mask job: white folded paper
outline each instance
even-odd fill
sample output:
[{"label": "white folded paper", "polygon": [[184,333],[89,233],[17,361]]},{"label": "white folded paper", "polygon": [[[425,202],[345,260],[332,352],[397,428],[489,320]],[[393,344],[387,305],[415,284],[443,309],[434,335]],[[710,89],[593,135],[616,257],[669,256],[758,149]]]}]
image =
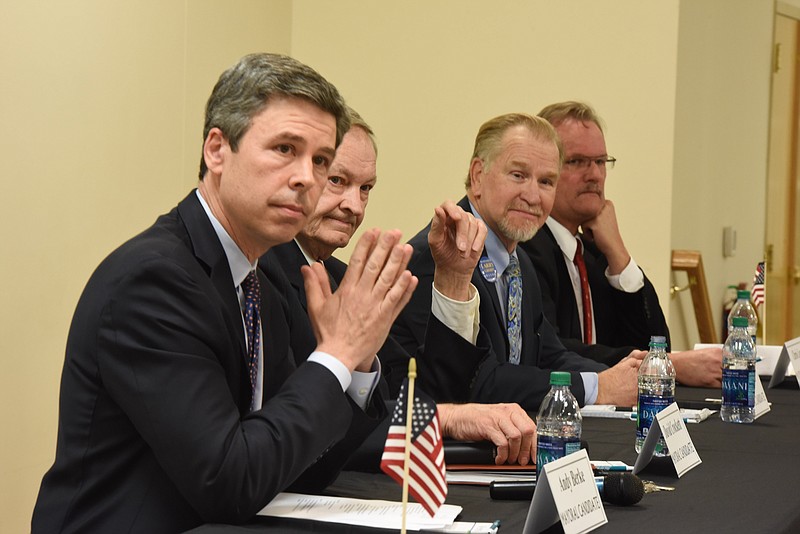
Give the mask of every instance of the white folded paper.
[{"label": "white folded paper", "polygon": [[[402,522],[402,506],[400,502],[298,494],[285,492],[280,494],[259,513],[257,515],[321,521],[400,530]],[[455,519],[463,511],[461,506],[443,504],[432,519],[420,504],[409,502],[407,508],[407,529],[414,531],[422,529],[443,529],[453,524]]]},{"label": "white folded paper", "polygon": [[[590,405],[581,408],[581,413],[583,417],[588,417],[611,418],[636,420],[636,407],[633,407],[631,411],[622,411],[616,410],[616,407],[612,405]],[[688,423],[698,423],[705,420],[717,411],[706,408],[700,409],[691,409],[681,408],[680,411],[684,421]]]}]

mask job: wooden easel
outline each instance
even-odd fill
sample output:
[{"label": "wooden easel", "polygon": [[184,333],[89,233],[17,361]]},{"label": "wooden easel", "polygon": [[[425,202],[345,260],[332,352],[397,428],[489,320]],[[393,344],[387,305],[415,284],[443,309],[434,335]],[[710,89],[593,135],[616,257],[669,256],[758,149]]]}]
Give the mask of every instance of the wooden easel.
[{"label": "wooden easel", "polygon": [[[672,250],[671,267],[673,271],[683,271],[687,273],[694,311],[701,343],[718,343],[711,308],[701,255],[700,251],[688,250]],[[687,288],[672,288],[677,291]]]}]

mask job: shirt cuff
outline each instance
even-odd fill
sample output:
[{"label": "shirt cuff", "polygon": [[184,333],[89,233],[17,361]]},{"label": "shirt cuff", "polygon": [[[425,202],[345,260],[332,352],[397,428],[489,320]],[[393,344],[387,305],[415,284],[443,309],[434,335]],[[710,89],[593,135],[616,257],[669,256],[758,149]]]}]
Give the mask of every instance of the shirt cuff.
[{"label": "shirt cuff", "polygon": [[340,383],[343,392],[348,389],[352,381],[351,373],[343,363],[331,355],[321,351],[315,351],[306,359],[308,360],[322,365],[331,371]]},{"label": "shirt cuff", "polygon": [[605,273],[605,275],[611,286],[618,290],[628,293],[635,293],[644,287],[644,275],[632,257],[628,264],[619,275],[610,275],[607,267]]},{"label": "shirt cuff", "polygon": [[478,292],[474,285],[470,283],[470,299],[466,301],[459,301],[451,299],[441,293],[433,285],[431,311],[435,317],[447,327],[472,344],[476,344],[480,326],[480,315],[479,311],[480,299]]},{"label": "shirt cuff", "polygon": [[592,405],[596,402],[598,393],[598,382],[599,382],[597,373],[593,372],[580,372],[584,384],[585,398],[585,405]]},{"label": "shirt cuff", "polygon": [[355,371],[351,374],[345,365],[330,354],[320,351],[315,351],[309,356],[308,360],[322,365],[331,371],[340,383],[343,391],[347,393],[362,410],[365,410],[379,381],[381,370],[380,360],[376,357],[370,372],[363,372]]},{"label": "shirt cuff", "polygon": [[362,410],[366,410],[379,381],[381,374],[381,366],[377,354],[370,372],[353,371],[352,376],[352,381],[346,392]]}]

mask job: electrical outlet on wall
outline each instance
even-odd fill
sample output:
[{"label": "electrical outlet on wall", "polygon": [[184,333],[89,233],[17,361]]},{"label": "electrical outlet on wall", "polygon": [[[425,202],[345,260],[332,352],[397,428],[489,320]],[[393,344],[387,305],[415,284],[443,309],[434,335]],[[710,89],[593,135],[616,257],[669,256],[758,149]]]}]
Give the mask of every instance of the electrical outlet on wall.
[{"label": "electrical outlet on wall", "polygon": [[723,227],[723,257],[731,257],[735,255],[736,251],[736,231],[734,227],[730,226]]}]

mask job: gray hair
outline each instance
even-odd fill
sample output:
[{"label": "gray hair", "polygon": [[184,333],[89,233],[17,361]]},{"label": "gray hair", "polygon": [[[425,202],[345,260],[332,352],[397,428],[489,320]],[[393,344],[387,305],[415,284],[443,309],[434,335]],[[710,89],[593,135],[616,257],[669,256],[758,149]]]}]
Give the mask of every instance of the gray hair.
[{"label": "gray hair", "polygon": [[350,128],[359,127],[366,133],[373,147],[376,157],[378,152],[377,141],[373,130],[369,124],[361,117],[359,113],[349,106],[347,106],[347,112],[350,123]]},{"label": "gray hair", "polygon": [[[264,53],[258,53],[245,56],[221,75],[207,101],[203,134],[204,142],[212,128],[220,129],[234,152],[238,149],[238,143],[250,127],[252,119],[264,109],[273,95],[290,96],[307,100],[334,116],[336,123],[336,147],[350,126],[344,100],[334,86],[313,69],[288,56]],[[208,170],[202,155],[199,174],[201,181]]]}]

